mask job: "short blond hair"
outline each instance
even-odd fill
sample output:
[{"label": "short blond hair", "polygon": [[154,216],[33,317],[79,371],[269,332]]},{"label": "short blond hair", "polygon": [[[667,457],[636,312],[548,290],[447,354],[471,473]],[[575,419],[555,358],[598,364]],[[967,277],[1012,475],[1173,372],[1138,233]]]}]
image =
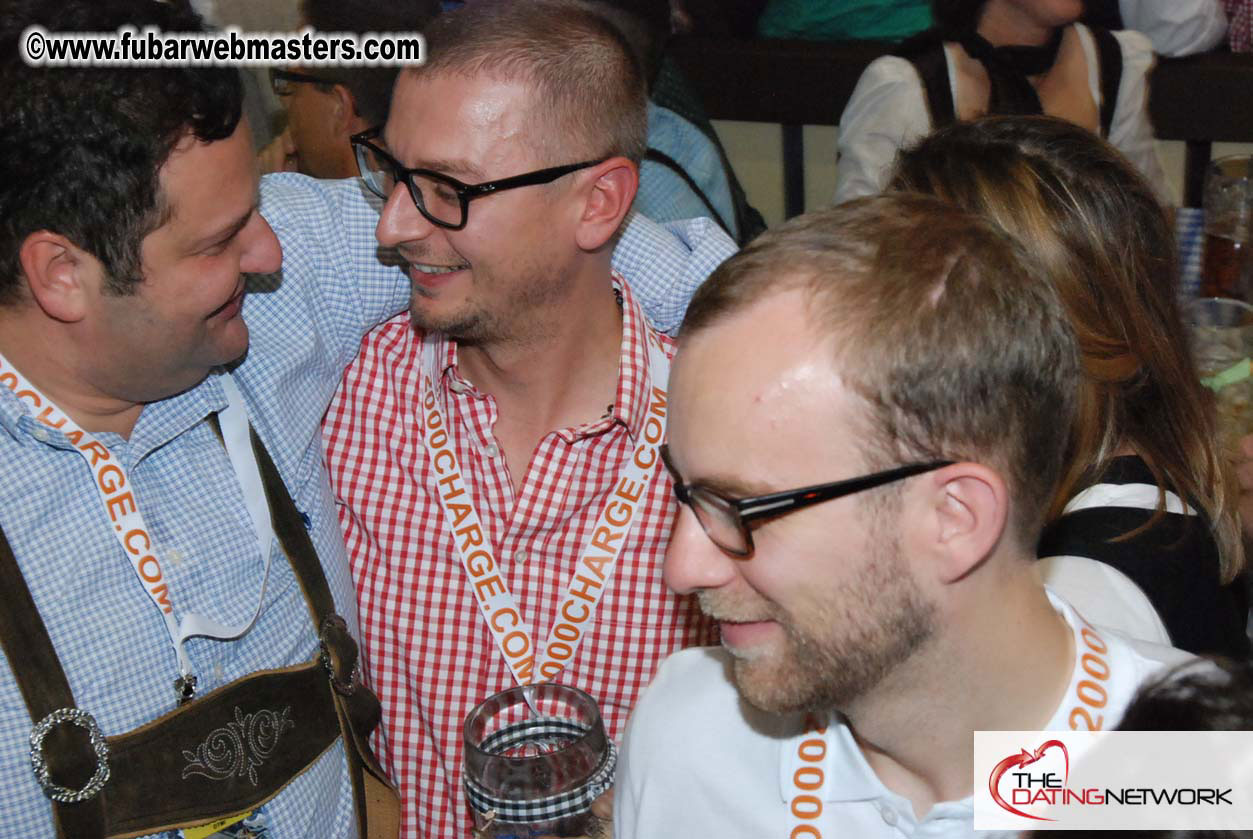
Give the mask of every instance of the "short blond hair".
[{"label": "short blond hair", "polygon": [[1075,338],[1057,296],[1032,259],[1005,234],[971,214],[928,196],[893,195],[867,198],[801,216],[765,233],[718,268],[693,297],[680,333],[680,347],[687,336],[778,292],[798,288],[810,298],[810,322],[833,341],[841,376],[868,405],[876,438],[859,442],[870,459],[888,466],[914,460],[964,460],[989,464],[1005,477],[1011,496],[1011,522],[1020,547],[1033,553],[1062,467],[1076,406],[1079,368]]},{"label": "short blond hair", "polygon": [[405,71],[420,79],[446,74],[479,75],[529,82],[533,87],[535,108],[530,120],[535,143],[555,166],[582,160],[622,156],[639,163],[647,147],[647,92],[643,73],[635,54],[621,33],[606,19],[582,3],[563,0],[480,0],[438,17],[424,30],[428,54],[426,64]]}]

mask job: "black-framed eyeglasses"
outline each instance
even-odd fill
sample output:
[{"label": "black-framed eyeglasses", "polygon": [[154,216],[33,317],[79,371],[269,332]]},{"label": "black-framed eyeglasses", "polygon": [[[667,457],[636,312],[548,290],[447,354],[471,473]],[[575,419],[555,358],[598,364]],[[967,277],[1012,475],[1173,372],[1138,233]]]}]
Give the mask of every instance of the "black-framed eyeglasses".
[{"label": "black-framed eyeglasses", "polygon": [[431,223],[450,230],[459,230],[465,227],[468,217],[468,205],[471,200],[515,188],[549,183],[567,174],[597,165],[607,158],[548,168],[479,184],[466,184],[452,177],[427,169],[406,169],[393,157],[374,142],[382,132],[380,126],[350,137],[355,153],[359,172],[367,187],[375,194],[386,200],[398,182],[404,182],[418,210]]},{"label": "black-framed eyeglasses", "polygon": [[333,86],[334,82],[317,76],[275,68],[270,68],[269,77],[272,90],[276,96],[285,97],[294,93],[294,84],[303,83],[310,83],[326,88]]},{"label": "black-framed eyeglasses", "polygon": [[672,478],[677,499],[691,509],[707,535],[720,549],[736,557],[750,557],[755,549],[748,523],[758,519],[778,517],[820,503],[867,490],[950,465],[954,462],[945,460],[909,464],[855,478],[745,498],[730,498],[699,484],[685,484],[671,460],[668,445],[663,444],[660,448],[662,462]]}]

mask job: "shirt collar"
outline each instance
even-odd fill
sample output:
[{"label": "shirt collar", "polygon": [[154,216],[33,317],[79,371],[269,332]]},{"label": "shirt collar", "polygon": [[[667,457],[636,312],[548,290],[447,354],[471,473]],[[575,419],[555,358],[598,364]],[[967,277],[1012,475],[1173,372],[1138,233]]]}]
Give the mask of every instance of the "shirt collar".
[{"label": "shirt collar", "polygon": [[[668,390],[668,381],[654,381],[648,354],[649,333],[653,331],[639,303],[632,294],[629,284],[616,271],[613,276],[614,288],[622,293],[623,332],[620,353],[618,387],[612,412],[613,418],[627,427],[633,439],[640,438],[649,410],[651,393],[654,387]],[[657,333],[668,353],[672,354],[672,340]]]},{"label": "shirt collar", "polygon": [[0,426],[13,438],[20,441],[24,435],[19,426],[22,417],[30,414],[29,410],[8,387],[0,386]]},{"label": "shirt collar", "polygon": [[[1061,701],[1044,730],[1068,731],[1072,729],[1071,714],[1084,704],[1080,694],[1080,683],[1090,678],[1083,666],[1084,657],[1089,651],[1096,652],[1102,647],[1108,674],[1101,684],[1106,693],[1102,719],[1098,721],[1104,728],[1111,728],[1116,724],[1138,688],[1137,669],[1132,650],[1114,635],[1104,629],[1097,629],[1072,607],[1061,595],[1046,586],[1046,593],[1052,606],[1065,620],[1072,630],[1074,652],[1070,677]],[[1096,638],[1097,647],[1091,647],[1084,636]]]},{"label": "shirt collar", "polygon": [[[827,763],[830,779],[825,800],[834,803],[849,803],[865,801],[882,802],[897,812],[898,816],[916,824],[934,819],[969,819],[973,811],[973,796],[957,800],[935,802],[921,821],[914,816],[912,803],[902,796],[887,788],[876,775],[857,745],[847,724],[840,718],[834,725],[835,731],[832,739],[831,758]],[[786,802],[788,790],[785,785],[784,790]]]},{"label": "shirt collar", "polygon": [[[667,382],[653,383],[651,376],[647,344],[652,328],[640,304],[633,294],[628,282],[616,271],[612,273],[612,288],[622,296],[622,334],[620,346],[618,381],[614,402],[606,416],[577,427],[558,431],[569,442],[604,431],[610,423],[619,423],[625,426],[634,440],[640,438],[649,409],[649,398],[654,384],[664,390],[667,386]],[[467,384],[458,371],[458,348],[456,342],[439,334],[436,345],[437,357],[442,358],[440,370],[445,388],[453,382]],[[670,355],[672,352],[672,338],[657,333]]]},{"label": "shirt collar", "polygon": [[831,776],[827,801],[852,801],[883,798],[893,794],[882,783],[869,765],[852,735],[851,729],[841,717],[832,724],[835,728],[831,744],[833,760],[828,763]]},{"label": "shirt collar", "polygon": [[[166,443],[209,415],[225,408],[228,399],[217,378],[224,372],[218,370],[208,376],[206,380],[185,392],[147,405],[142,412],[128,443],[134,461],[140,459],[148,452]],[[9,388],[0,386],[0,426],[17,441],[51,446],[55,448],[72,448],[70,441],[63,432],[40,423],[36,418],[37,414],[28,403],[18,398]],[[106,445],[111,445],[111,440],[121,438],[111,433],[95,434]]]}]

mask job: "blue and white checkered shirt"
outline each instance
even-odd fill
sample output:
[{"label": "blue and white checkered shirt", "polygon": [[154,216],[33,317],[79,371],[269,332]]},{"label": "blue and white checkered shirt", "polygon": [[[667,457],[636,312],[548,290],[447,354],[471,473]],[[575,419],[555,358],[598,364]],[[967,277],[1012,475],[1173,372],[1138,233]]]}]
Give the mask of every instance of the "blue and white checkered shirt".
[{"label": "blue and white checkered shirt", "polygon": [[[710,139],[696,126],[675,112],[649,101],[648,106],[648,145],[673,159],[701,189],[728,228],[738,236],[734,204],[729,181],[718,150]],[[710,215],[710,209],[682,178],[668,167],[655,161],[646,159],[640,165],[640,181],[634,208],[654,220],[665,221]]]},{"label": "blue and white checkered shirt", "polygon": [[[405,308],[409,282],[400,270],[381,261],[374,233],[378,209],[355,180],[319,183],[296,174],[263,179],[261,211],[279,236],[284,254],[282,275],[254,278],[242,309],[252,337],[248,355],[234,372],[252,420],[309,527],[338,609],[356,635],[357,621],[350,576],[322,458],[319,424],[336,385],[367,329]],[[52,639],[78,706],[91,713],[107,736],[127,732],[173,709],[177,664],[165,625],[112,534],[85,461],[59,432],[43,427],[7,388],[0,388],[0,521]],[[223,448],[205,418],[227,405],[216,375],[189,391],[145,407],[129,439],[105,432],[97,436],[126,467],[166,572],[176,617],[193,610],[229,624],[245,621],[256,605],[263,565],[238,482]],[[615,262],[662,329],[675,329],[693,289],[735,246],[704,219],[663,228],[636,215],[615,251]],[[264,606],[253,628],[234,642],[193,638],[185,645],[203,693],[260,670],[310,661],[318,644],[308,609],[289,563],[275,544]],[[6,659],[0,656],[0,839],[55,836],[49,803],[35,781],[28,754],[29,717]],[[271,839],[354,836],[351,793],[342,746],[337,745],[263,808]]]}]

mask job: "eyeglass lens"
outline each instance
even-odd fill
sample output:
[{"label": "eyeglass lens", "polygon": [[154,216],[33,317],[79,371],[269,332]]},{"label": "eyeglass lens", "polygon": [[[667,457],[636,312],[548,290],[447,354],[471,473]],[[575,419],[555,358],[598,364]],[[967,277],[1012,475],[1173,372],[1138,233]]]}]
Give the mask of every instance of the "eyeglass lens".
[{"label": "eyeglass lens", "polygon": [[377,195],[385,199],[389,196],[395,184],[395,175],[393,167],[390,162],[382,159],[368,146],[361,144],[354,145],[360,175],[369,189]]},{"label": "eyeglass lens", "polygon": [[727,551],[738,554],[747,553],[749,546],[737,511],[729,502],[697,485],[688,489],[691,509],[707,535],[715,544]]},{"label": "eyeglass lens", "polygon": [[[409,191],[418,207],[430,218],[455,226],[461,225],[463,220],[463,206],[455,187],[437,178],[415,173],[409,175]],[[388,199],[396,184],[396,170],[393,162],[382,157],[367,145],[359,144],[355,146],[360,173],[369,189],[382,198]]]}]

